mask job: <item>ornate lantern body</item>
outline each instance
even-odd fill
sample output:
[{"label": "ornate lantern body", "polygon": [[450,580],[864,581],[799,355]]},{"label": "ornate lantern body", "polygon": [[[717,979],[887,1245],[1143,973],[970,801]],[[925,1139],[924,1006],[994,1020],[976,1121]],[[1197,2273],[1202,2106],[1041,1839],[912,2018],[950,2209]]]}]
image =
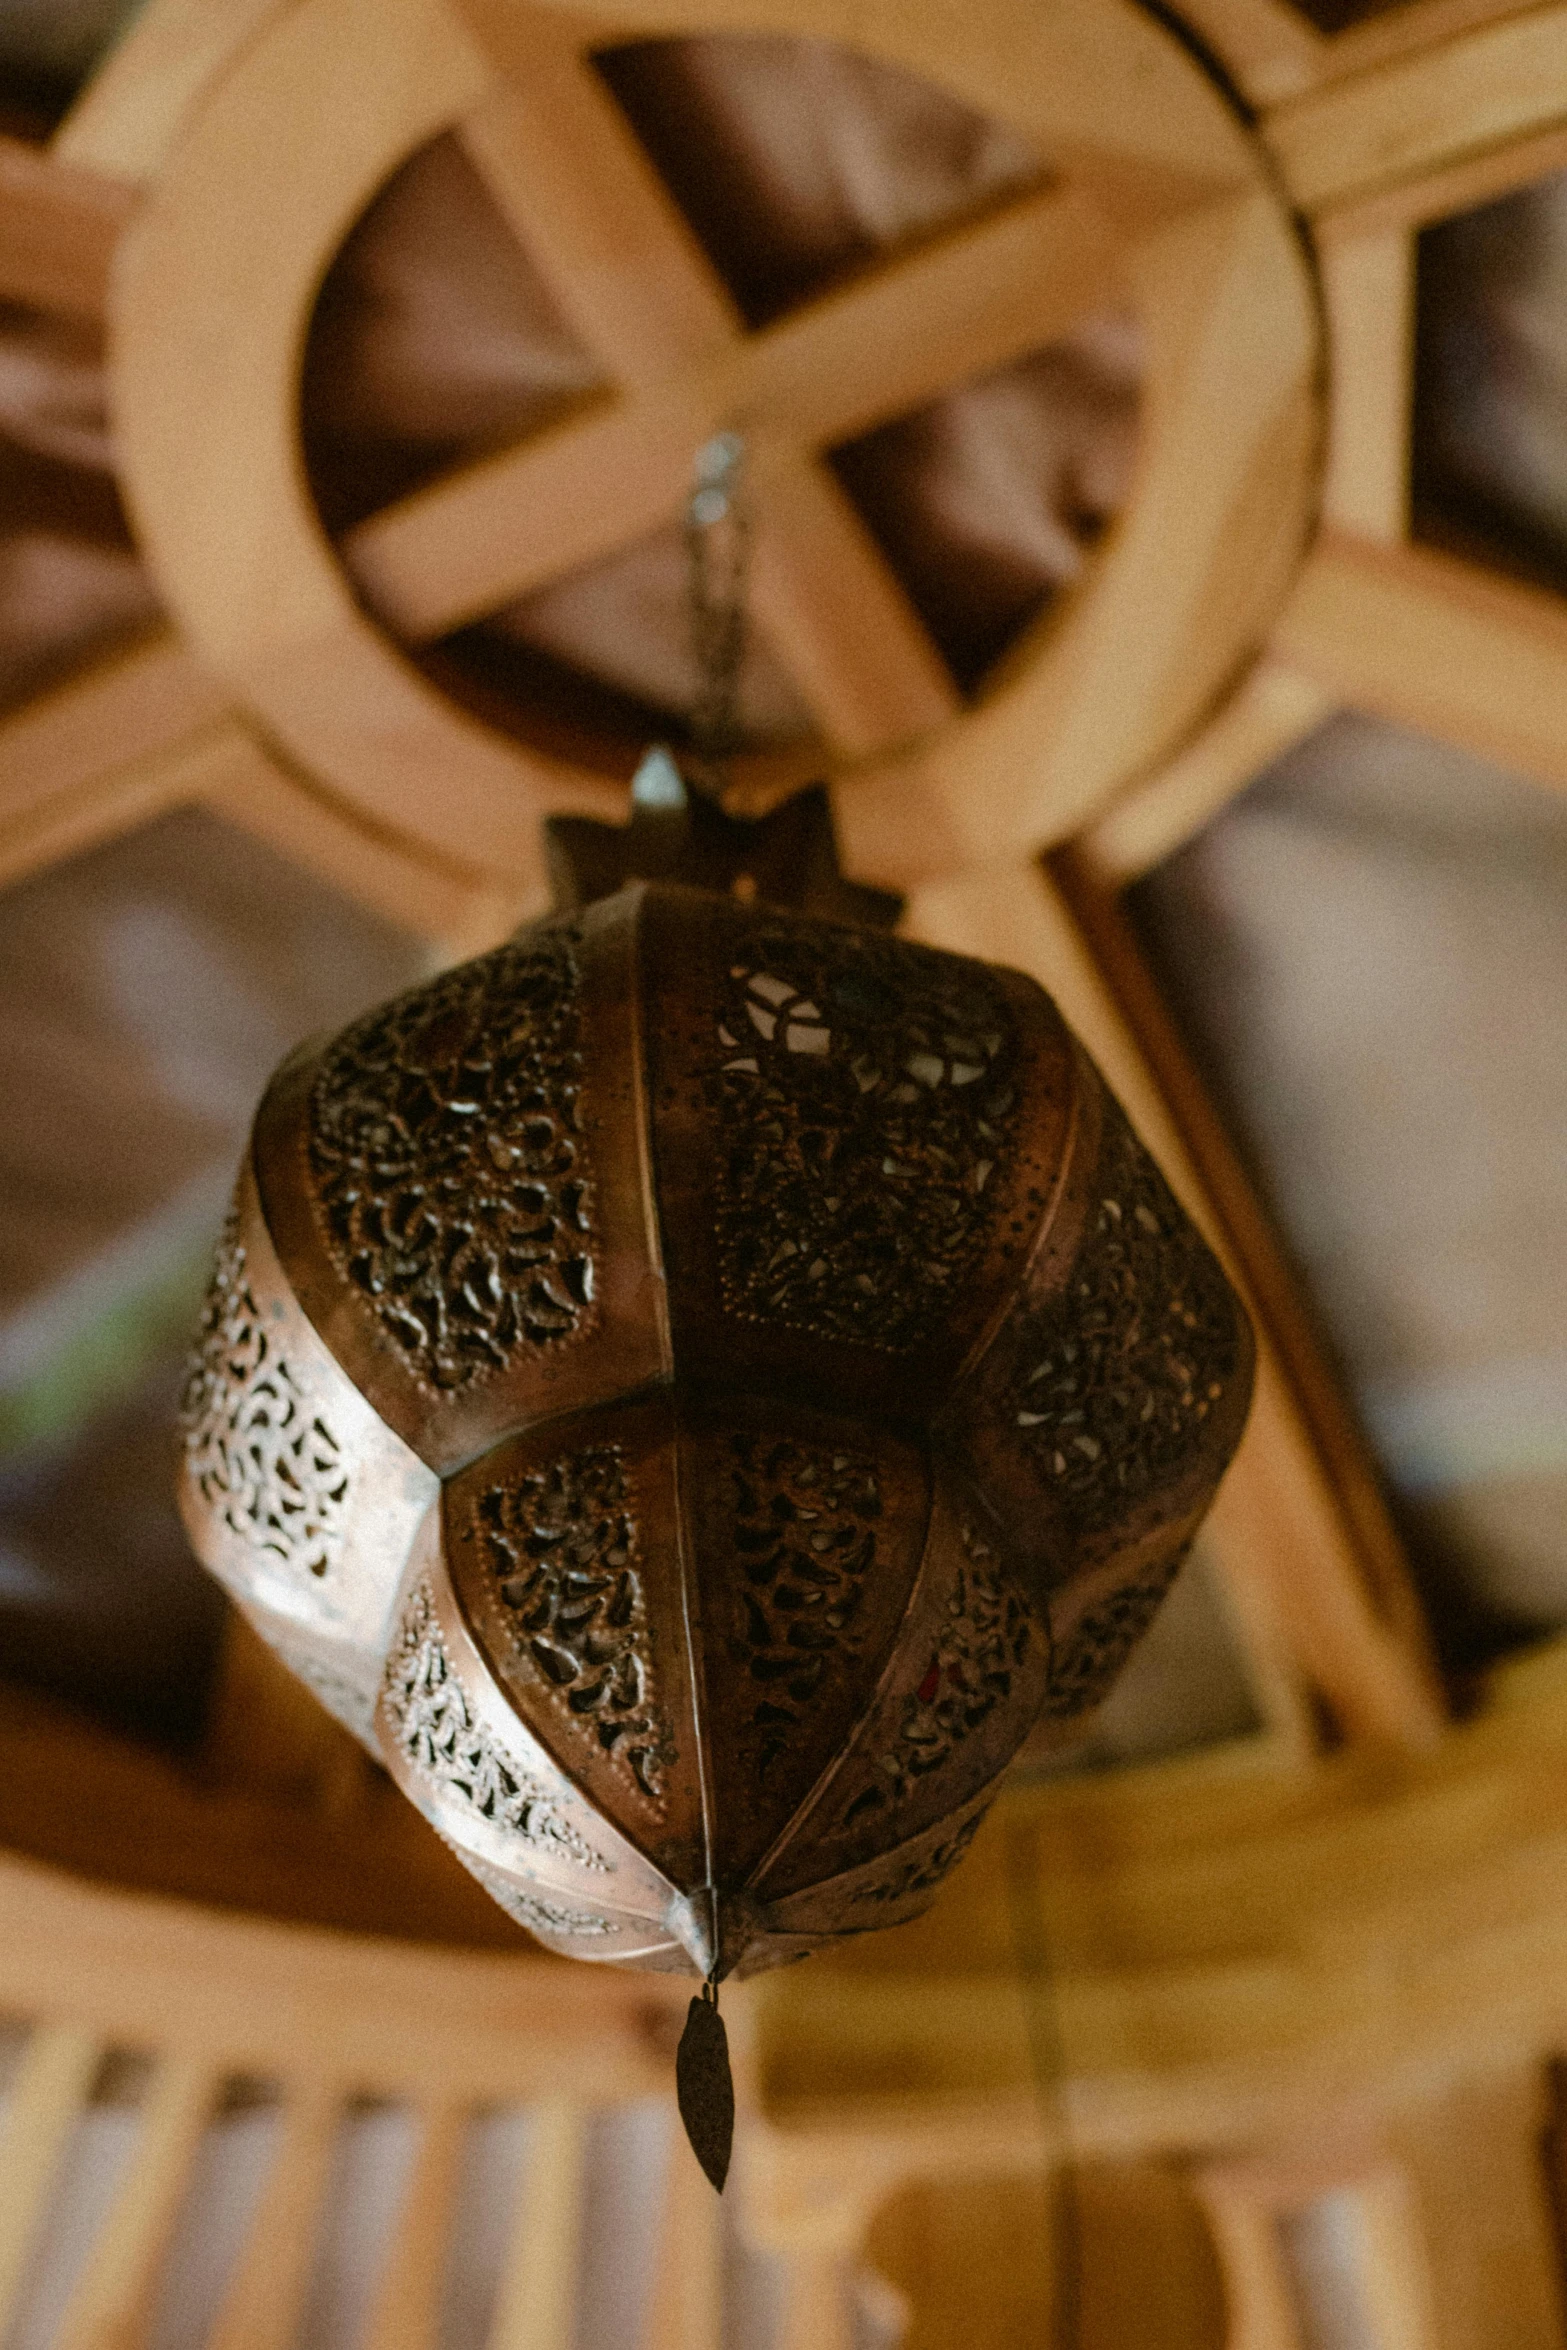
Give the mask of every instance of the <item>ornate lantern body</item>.
[{"label": "ornate lantern body", "polygon": [[184,1412],[182,1503],[195,1546],[260,1632],[366,1742],[496,1899],[543,1942],[570,1955],[723,1977],[918,1914],[967,1844],[1010,1757],[1041,1716],[1072,1717],[1097,1703],[1160,1602],[1240,1434],[1250,1393],[1251,1336],[1226,1281],[1047,997],[1027,978],[877,934],[669,886],[641,886],[534,926],[285,1062],[264,1098],[216,1270]]}]

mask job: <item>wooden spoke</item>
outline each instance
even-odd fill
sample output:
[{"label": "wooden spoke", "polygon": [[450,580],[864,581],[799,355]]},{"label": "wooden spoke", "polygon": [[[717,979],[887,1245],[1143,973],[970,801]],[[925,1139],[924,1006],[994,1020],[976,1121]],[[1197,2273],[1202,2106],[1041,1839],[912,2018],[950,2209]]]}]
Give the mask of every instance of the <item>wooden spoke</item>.
[{"label": "wooden spoke", "polygon": [[164,158],[187,112],[241,45],[254,35],[286,0],[147,0],[57,130],[52,145],[57,158],[132,182],[150,178]]},{"label": "wooden spoke", "polygon": [[243,2248],[210,2336],[208,2350],[292,2350],[304,2308],[331,2172],[332,2156],[342,2111],[340,2094],[331,2086],[311,2083],[286,2091],[279,2142]]},{"label": "wooden spoke", "polygon": [[[1250,1308],[1258,1340],[1257,1386],[1251,1421],[1207,1526],[1223,1572],[1238,1584],[1260,1583],[1298,1661],[1353,1734],[1419,1746],[1436,1734],[1444,1714],[1399,1553],[1340,1405],[1333,1433],[1344,1480],[1336,1482],[1302,1387],[1323,1413],[1333,1396],[1282,1263],[1193,1071],[1174,1066],[1175,1042],[1166,1025],[1156,1063],[1120,989],[1136,977],[1129,941],[1121,944],[1119,970],[1107,970],[1108,935],[1101,926],[1091,941],[1045,875],[1028,870],[927,887],[910,901],[909,932],[960,952],[973,952],[982,937],[989,955],[1027,970],[1047,987],[1107,1077],[1185,1205],[1215,1245]],[[1275,1659],[1267,1656],[1260,1679],[1271,1680]]]},{"label": "wooden spoke", "polygon": [[1185,750],[1116,803],[1072,843],[1072,853],[1101,889],[1116,889],[1141,877],[1193,836],[1273,761],[1316,728],[1336,707],[1331,695],[1307,675],[1265,657]]},{"label": "wooden spoke", "polygon": [[1387,64],[1275,109],[1267,118],[1266,133],[1297,203],[1318,215],[1398,190],[1407,191],[1407,221],[1428,218],[1447,206],[1441,176],[1467,160],[1559,128],[1567,114],[1567,8],[1556,4],[1485,25],[1431,50]]},{"label": "wooden spoke", "polygon": [[402,634],[434,638],[651,530],[678,511],[688,491],[693,451],[720,427],[739,421],[758,445],[829,447],[1049,340],[1104,296],[1122,246],[1086,198],[1049,191],[887,264],[853,286],[652,386],[644,397],[594,402],[586,414],[416,493],[358,527],[345,541],[344,558],[365,592]]},{"label": "wooden spoke", "polygon": [[0,2334],[9,2334],[31,2257],[58,2176],[100,2062],[102,2047],[96,2036],[75,2024],[42,2025],[33,2032],[0,2120]]},{"label": "wooden spoke", "polygon": [[0,136],[0,297],[72,316],[96,320],[103,314],[111,256],[135,198],[132,190],[123,183],[71,166],[20,140]]},{"label": "wooden spoke", "polygon": [[1495,760],[1556,789],[1567,788],[1567,606],[1555,595],[1496,577],[1469,563],[1424,548],[1381,546],[1331,533],[1314,548],[1274,636],[1274,650],[1347,704],[1446,740],[1482,758]]},{"label": "wooden spoke", "polygon": [[73,2290],[56,2338],[57,2350],[141,2350],[160,2270],[187,2190],[191,2165],[207,2125],[220,2083],[204,2063],[166,2056],[155,2072],[126,2171],[88,2261]]}]

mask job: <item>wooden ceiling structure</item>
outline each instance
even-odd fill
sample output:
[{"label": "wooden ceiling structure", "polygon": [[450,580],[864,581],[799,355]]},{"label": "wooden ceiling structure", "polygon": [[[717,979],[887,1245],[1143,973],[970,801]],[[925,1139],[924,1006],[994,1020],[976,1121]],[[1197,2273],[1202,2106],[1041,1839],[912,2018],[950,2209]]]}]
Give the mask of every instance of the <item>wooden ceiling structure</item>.
[{"label": "wooden ceiling structure", "polygon": [[[1567,1667],[1551,1654],[1505,1670],[1479,1720],[1454,1727],[1378,1481],[1273,1237],[1117,908],[1117,897],[1287,747],[1341,707],[1399,720],[1560,789],[1567,785],[1567,602],[1410,541],[1408,489],[1415,248],[1422,227],[1567,166],[1567,4],[1413,0],[1328,37],[1282,0],[1183,0],[1188,38],[1122,0],[627,0],[592,18],[539,0],[150,0],[46,149],[0,145],[0,296],[106,325],[122,491],[168,626],[0,720],[0,880],[11,881],[181,805],[203,804],[451,956],[488,946],[543,902],[542,816],[625,809],[613,762],[542,752],[448,700],[406,654],[677,515],[696,446],[725,425],[747,432],[758,495],[754,620],[815,717],[809,760],[759,755],[736,769],[735,804],[759,807],[821,768],[850,874],[906,892],[911,935],[1027,968],[1055,994],[1248,1296],[1260,1338],[1257,1406],[1209,1530],[1267,1728],[1247,1753],[1018,1793],[922,1928],[755,1990],[745,2008],[754,2124],[742,2182],[754,2228],[791,2257],[790,2350],[845,2341],[840,2269],[872,2242],[898,2271],[894,2206],[972,2178],[1037,2178],[1070,2142],[1088,2164],[1083,2240],[1130,2213],[1155,2251],[1180,2236],[1152,2163],[1178,2158],[1223,2270],[1228,2350],[1305,2350],[1285,2284],[1278,2218],[1344,2186],[1371,2234],[1380,2350],[1560,2344],[1554,2246],[1534,2155],[1548,2053],[1567,2043]],[[1039,183],[751,332],[590,61],[607,43],[730,29],[843,39],[952,91],[1037,147]],[[333,543],[315,512],[299,446],[299,365],[323,273],[376,192],[407,156],[451,129],[609,384],[551,427],[420,487]],[[1112,289],[1136,308],[1150,353],[1133,495],[1084,575],[966,699],[823,452],[1059,335]],[[219,2066],[251,2061],[230,2009],[197,2024],[157,2009],[179,1970],[150,1904],[108,1892],[57,1928],[145,1954],[143,1970],[42,1995],[47,1934],[0,1962],[5,2003],[55,2021],[27,2109],[38,2195],[87,2071],[69,2030],[169,2048],[162,2199],[128,2214],[71,2344],[129,2341],[187,2141]],[[1013,1882],[1039,1887],[1063,2080],[1041,2103],[1037,1985],[1019,1977]],[[1467,2081],[1489,2182],[1467,2206],[1428,2118]],[[1452,2279],[1484,2263],[1475,2210],[1507,2205],[1519,2254],[1512,2303]],[[573,2047],[659,2001],[615,1984],[596,2023],[591,1983],[558,2029]],[[324,2091],[311,2076],[293,2192],[308,2206]],[[1207,2340],[1166,2279],[1157,2344]],[[270,1927],[278,1965],[327,1965],[308,1929]],[[7,1895],[43,1918],[83,1897],[41,1879]],[[37,2211],[0,2221],[0,2309],[13,2250]],[[478,1960],[429,1953],[432,2000]],[[450,2097],[432,2124],[431,2178],[450,2165]],[[378,2344],[431,2338],[390,2302]],[[287,2335],[234,2316],[228,2349]],[[714,2338],[673,2301],[669,2341]],[[218,1932],[190,1909],[166,1933]]]}]

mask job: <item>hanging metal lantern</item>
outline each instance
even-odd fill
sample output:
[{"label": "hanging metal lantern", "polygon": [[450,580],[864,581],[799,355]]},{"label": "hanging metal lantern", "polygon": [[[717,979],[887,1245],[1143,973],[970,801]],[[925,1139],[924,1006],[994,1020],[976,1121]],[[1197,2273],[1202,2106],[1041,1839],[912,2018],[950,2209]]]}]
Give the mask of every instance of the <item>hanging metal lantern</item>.
[{"label": "hanging metal lantern", "polygon": [[[654,881],[558,913],[286,1061],[264,1099],[219,1257],[186,1399],[181,1496],[193,1543],[260,1632],[362,1738],[500,1904],[556,1951],[720,1980],[919,1913],[959,1857],[1019,1744],[1043,1716],[1068,1720],[1098,1703],[1165,1593],[1240,1434],[1251,1386],[1251,1336],[1231,1289],[1050,1000],[1027,977],[846,925]],[[727,880],[724,819],[685,809],[671,768],[645,773],[632,858]],[[825,807],[810,800],[781,817],[788,865],[822,870]],[[579,877],[615,834],[562,825]],[[746,856],[767,881],[760,830]]]}]

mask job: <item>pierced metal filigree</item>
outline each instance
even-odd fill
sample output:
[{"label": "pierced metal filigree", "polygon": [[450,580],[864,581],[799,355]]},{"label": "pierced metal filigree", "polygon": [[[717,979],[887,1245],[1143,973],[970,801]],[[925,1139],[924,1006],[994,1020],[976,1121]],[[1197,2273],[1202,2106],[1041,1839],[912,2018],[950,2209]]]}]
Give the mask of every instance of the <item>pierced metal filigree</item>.
[{"label": "pierced metal filigree", "polygon": [[443,1839],[479,1884],[514,1921],[532,1933],[578,1938],[600,1938],[615,1933],[614,1921],[597,1913],[561,1906],[524,1891],[474,1855],[468,1854]]},{"label": "pierced metal filigree", "polygon": [[718,1167],[717,1247],[723,1302],[729,1313],[904,1353],[930,1339],[986,1242],[995,1172],[1012,1147],[1016,1110],[1014,1025],[1005,998],[981,969],[862,932],[777,924],[760,930],[721,986],[711,1095],[723,1138]]},{"label": "pierced metal filigree", "polygon": [[336,1436],[312,1406],[266,1328],[250,1286],[246,1254],[232,1213],[222,1235],[179,1410],[189,1473],[207,1507],[219,1514],[226,1529],[249,1543],[266,1560],[317,1579],[326,1577],[339,1556],[351,1477]]},{"label": "pierced metal filigree", "polygon": [[1044,1711],[1050,1718],[1068,1718],[1092,1709],[1105,1697],[1131,1652],[1146,1631],[1169,1590],[1190,1547],[1189,1538],[1179,1543],[1081,1617],[1069,1636],[1054,1649]]},{"label": "pierced metal filigree", "polygon": [[1243,1361],[1243,1333],[1234,1297],[1218,1265],[1119,1111],[1107,1098],[1105,1143],[1094,1185],[1093,1222],[1066,1287],[1028,1330],[1021,1369],[1007,1406],[1033,1460],[1075,1530],[1092,1533],[1123,1521],[1129,1509],[1176,1479],[1197,1455],[1204,1424],[1225,1396]]},{"label": "pierced metal filigree", "polygon": [[738,1434],[731,1439],[729,1485],[735,1562],[729,1651],[750,1685],[749,1695],[737,1691],[757,1775],[764,1780],[822,1694],[835,1662],[858,1654],[861,1643],[860,1615],[865,1583],[875,1564],[882,1502],[875,1460],[855,1451]]},{"label": "pierced metal filigree", "polygon": [[318,1226],[338,1274],[372,1304],[380,1324],[419,1379],[441,1392],[498,1371],[522,1349],[552,1346],[577,1334],[590,1314],[594,1291],[590,1184],[578,1119],[581,1064],[572,936],[557,930],[503,948],[385,1006],[347,1031],[326,1054],[312,1093],[309,1153]]},{"label": "pierced metal filigree", "polygon": [[844,1827],[854,1827],[908,1799],[923,1779],[947,1766],[961,1747],[1013,1693],[1014,1680],[1029,1656],[1037,1632],[1031,1610],[1002,1570],[993,1551],[968,1524],[960,1529],[964,1551],[926,1671],[916,1689],[906,1699],[894,1739],[878,1759],[876,1781],[856,1795],[844,1814]]},{"label": "pierced metal filigree", "polygon": [[657,1805],[674,1748],[668,1722],[658,1703],[643,1588],[644,1565],[633,1497],[618,1445],[575,1452],[482,1493],[473,1507],[473,1522],[513,1638],[513,1655],[551,1697],[563,1724],[621,1762],[639,1792]]},{"label": "pierced metal filigree", "polygon": [[885,1877],[858,1887],[852,1897],[855,1904],[886,1906],[934,1891],[962,1858],[982,1824],[984,1812],[980,1810],[921,1857],[908,1859]]},{"label": "pierced metal filigree", "polygon": [[454,1673],[435,1616],[429,1585],[419,1584],[408,1603],[386,1670],[383,1699],[404,1756],[442,1793],[455,1796],[477,1816],[533,1846],[565,1854],[584,1868],[603,1871],[611,1866],[563,1815],[550,1795],[476,1722]]}]

